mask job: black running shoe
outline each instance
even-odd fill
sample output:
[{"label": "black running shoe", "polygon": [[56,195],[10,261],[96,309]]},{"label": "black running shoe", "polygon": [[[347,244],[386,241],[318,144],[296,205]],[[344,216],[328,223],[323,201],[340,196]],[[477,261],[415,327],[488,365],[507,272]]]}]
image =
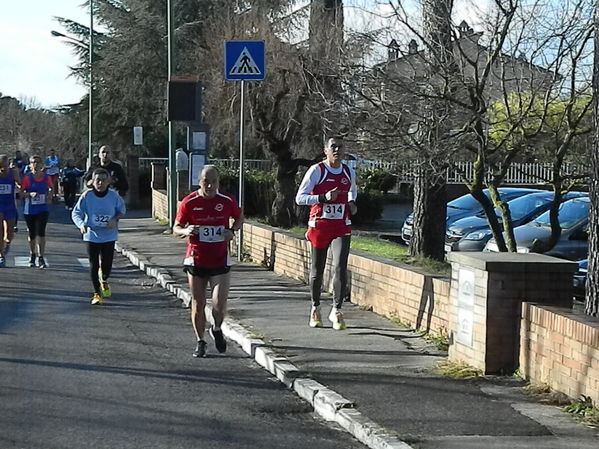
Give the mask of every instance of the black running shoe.
[{"label": "black running shoe", "polygon": [[226,352],[227,346],[227,344],[225,338],[224,338],[222,330],[215,330],[213,326],[210,329],[210,333],[214,340],[216,349],[219,353],[223,353]]},{"label": "black running shoe", "polygon": [[198,341],[196,349],[193,353],[193,357],[199,358],[203,358],[206,357],[206,347],[207,343],[205,341],[201,340],[199,341]]},{"label": "black running shoe", "polygon": [[36,258],[33,254],[32,256],[31,254],[29,262],[29,267],[35,267],[36,265]]},{"label": "black running shoe", "polygon": [[40,269],[44,269],[47,268],[47,265],[43,257],[38,257],[38,266]]}]

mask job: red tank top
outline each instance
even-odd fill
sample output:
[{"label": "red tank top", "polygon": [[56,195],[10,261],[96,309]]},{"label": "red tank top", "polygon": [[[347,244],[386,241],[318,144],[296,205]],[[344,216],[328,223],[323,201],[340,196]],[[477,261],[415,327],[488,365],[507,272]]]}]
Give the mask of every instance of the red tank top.
[{"label": "red tank top", "polygon": [[209,199],[201,197],[197,191],[189,194],[182,201],[175,220],[184,226],[188,224],[199,225],[200,229],[197,236],[189,237],[184,265],[191,265],[204,268],[218,268],[231,265],[228,249],[229,245],[224,239],[224,230],[229,227],[229,219],[239,219],[241,211],[235,201],[230,197],[219,192],[214,198]]},{"label": "red tank top", "polygon": [[320,179],[311,192],[312,195],[319,195],[323,194],[337,187],[338,197],[333,203],[319,203],[311,206],[309,222],[309,227],[319,228],[329,230],[336,230],[341,235],[351,231],[351,226],[350,213],[348,205],[348,193],[351,188],[351,174],[348,166],[342,163],[342,169],[339,174],[335,174],[330,171],[327,165],[322,162],[317,165],[320,170]]}]

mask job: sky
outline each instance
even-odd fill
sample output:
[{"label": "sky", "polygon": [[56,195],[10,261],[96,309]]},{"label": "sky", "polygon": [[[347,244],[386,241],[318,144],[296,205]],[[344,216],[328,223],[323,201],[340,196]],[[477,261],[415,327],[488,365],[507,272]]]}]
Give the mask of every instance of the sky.
[{"label": "sky", "polygon": [[[69,46],[65,45],[63,39],[51,35],[52,30],[63,31],[54,17],[63,17],[89,25],[89,10],[81,6],[85,0],[1,0],[0,13],[0,93],[5,96],[10,96],[23,100],[23,104],[52,108],[60,105],[78,102],[85,95],[86,88],[69,76],[69,66],[77,63],[77,59]],[[357,28],[368,22],[371,29],[379,18],[368,14],[365,19],[357,19],[355,14],[361,15],[363,10],[377,11],[382,17],[389,14],[388,1],[378,0],[345,0],[347,23],[350,28]],[[472,16],[472,0],[455,0],[456,19]],[[486,4],[489,0],[478,0],[477,4]]]},{"label": "sky", "polygon": [[63,43],[61,39],[51,35],[52,30],[63,32],[54,16],[67,18],[89,25],[89,11],[82,7],[84,0],[2,0],[0,8],[0,93],[4,96],[10,96],[20,99],[27,99],[26,104],[33,102],[47,108],[79,101],[86,91],[85,87],[77,83],[75,79],[69,77],[69,65],[76,65],[77,59],[68,46]]}]

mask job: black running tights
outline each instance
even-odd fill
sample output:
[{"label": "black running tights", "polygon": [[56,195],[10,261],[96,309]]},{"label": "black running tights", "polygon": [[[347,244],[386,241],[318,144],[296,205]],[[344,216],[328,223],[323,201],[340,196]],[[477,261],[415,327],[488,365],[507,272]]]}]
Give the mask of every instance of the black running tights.
[{"label": "black running tights", "polygon": [[111,241],[112,242],[98,243],[88,242],[88,252],[90,267],[90,272],[92,283],[94,288],[94,292],[100,294],[100,281],[98,272],[101,266],[103,278],[104,282],[107,280],[111,272],[113,262],[115,242]]},{"label": "black running tights", "polygon": [[45,237],[45,233],[48,220],[49,214],[48,212],[43,212],[36,214],[28,214],[24,215],[28,230],[30,240],[33,240],[37,237]]}]

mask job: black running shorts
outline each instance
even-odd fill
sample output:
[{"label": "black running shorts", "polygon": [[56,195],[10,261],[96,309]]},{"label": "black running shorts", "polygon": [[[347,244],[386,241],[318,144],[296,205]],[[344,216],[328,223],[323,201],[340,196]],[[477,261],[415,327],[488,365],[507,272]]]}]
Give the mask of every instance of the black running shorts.
[{"label": "black running shorts", "polygon": [[208,278],[214,276],[225,274],[229,272],[231,267],[227,266],[214,268],[206,268],[191,266],[184,266],[183,271],[194,276],[204,278]]}]

